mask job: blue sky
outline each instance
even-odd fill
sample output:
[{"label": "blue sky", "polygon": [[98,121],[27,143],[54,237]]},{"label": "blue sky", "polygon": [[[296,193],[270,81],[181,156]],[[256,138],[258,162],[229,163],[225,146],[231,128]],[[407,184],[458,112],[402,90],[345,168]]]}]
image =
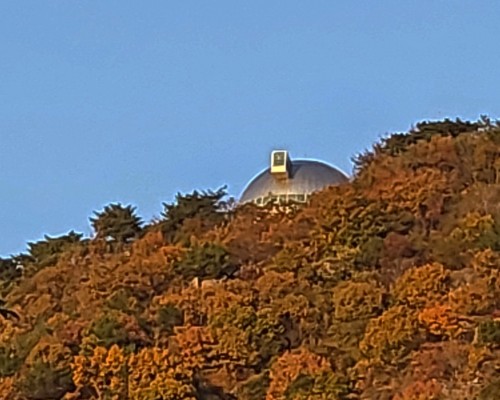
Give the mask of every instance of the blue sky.
[{"label": "blue sky", "polygon": [[90,235],[88,216],[110,202],[133,203],[146,221],[162,211],[161,201],[172,201],[174,193],[229,185],[229,192],[237,197],[248,180],[267,164],[271,149],[288,148],[292,156],[320,158],[351,172],[350,157],[362,151],[387,132],[404,131],[419,120],[450,118],[476,119],[482,114],[498,117],[500,74],[499,30],[500,2],[479,0],[279,1],[121,1],[20,0],[0,2],[0,256],[24,251],[26,242],[40,239],[43,234],[58,235],[73,229]]}]

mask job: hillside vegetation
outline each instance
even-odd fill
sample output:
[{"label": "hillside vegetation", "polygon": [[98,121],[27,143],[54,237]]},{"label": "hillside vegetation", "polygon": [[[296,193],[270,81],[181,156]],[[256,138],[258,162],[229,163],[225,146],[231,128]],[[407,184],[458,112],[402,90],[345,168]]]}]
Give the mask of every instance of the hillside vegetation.
[{"label": "hillside vegetation", "polygon": [[306,400],[346,399],[429,400],[500,400],[500,126],[483,117],[479,122],[448,121],[420,123],[408,133],[391,135],[355,159],[355,175],[350,183],[327,189],[313,196],[309,204],[285,210],[275,207],[236,206],[226,199],[224,189],[180,195],[173,204],[166,204],[160,219],[145,225],[132,206],[111,204],[90,218],[96,235],[90,239],[74,232],[28,244],[27,253],[0,260],[0,288],[5,302],[0,326],[0,398],[5,400],[80,399],[175,400],[179,399]]}]

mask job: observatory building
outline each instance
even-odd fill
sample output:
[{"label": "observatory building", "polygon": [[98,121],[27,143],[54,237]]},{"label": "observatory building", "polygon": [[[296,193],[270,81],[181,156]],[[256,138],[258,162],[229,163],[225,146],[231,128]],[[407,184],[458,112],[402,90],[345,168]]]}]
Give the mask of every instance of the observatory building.
[{"label": "observatory building", "polygon": [[264,205],[270,202],[276,202],[279,204],[285,204],[293,202],[306,202],[311,194],[328,186],[341,184],[348,181],[348,177],[343,173],[337,169],[323,162],[303,159],[291,160],[287,151],[281,150],[276,150],[271,153],[270,166],[251,180],[244,190],[240,198],[240,203],[252,202],[258,205]]}]

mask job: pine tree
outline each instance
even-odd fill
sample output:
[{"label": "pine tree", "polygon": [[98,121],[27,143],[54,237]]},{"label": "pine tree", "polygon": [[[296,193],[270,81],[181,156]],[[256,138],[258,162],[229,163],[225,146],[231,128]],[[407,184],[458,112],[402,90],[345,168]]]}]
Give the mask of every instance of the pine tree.
[{"label": "pine tree", "polygon": [[141,231],[142,220],[135,214],[136,208],[130,205],[124,206],[119,203],[116,203],[105,206],[103,211],[99,212],[94,212],[95,216],[90,218],[91,224],[95,232],[97,239],[103,239],[112,242],[125,243],[130,241],[137,237]]}]

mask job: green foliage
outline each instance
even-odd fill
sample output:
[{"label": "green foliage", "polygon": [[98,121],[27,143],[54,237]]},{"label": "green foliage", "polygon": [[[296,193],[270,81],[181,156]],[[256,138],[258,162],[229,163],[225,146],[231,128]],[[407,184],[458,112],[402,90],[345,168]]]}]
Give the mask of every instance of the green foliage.
[{"label": "green foliage", "polygon": [[248,331],[256,325],[257,317],[254,307],[237,304],[226,309],[221,313],[213,315],[210,321],[210,325],[215,328],[221,328],[227,325],[235,327],[243,331]]},{"label": "green foliage", "polygon": [[61,236],[52,238],[47,235],[44,236],[44,239],[37,242],[32,242],[28,243],[28,251],[34,262],[40,267],[44,267],[56,264],[61,254],[68,250],[73,246],[81,241],[82,235],[71,230],[68,234]]},{"label": "green foliage", "polygon": [[18,356],[15,351],[10,348],[6,347],[0,347],[0,377],[5,377],[13,375],[17,372],[23,363],[23,359]]},{"label": "green foliage", "polygon": [[19,383],[19,389],[23,396],[28,400],[51,400],[62,399],[65,394],[74,388],[71,375],[71,370],[69,366],[59,369],[55,368],[48,363],[39,360],[32,364],[28,369]]},{"label": "green foliage", "polygon": [[158,315],[157,317],[157,321],[160,327],[168,334],[172,334],[174,326],[180,326],[184,323],[184,319],[182,311],[173,304],[167,304],[159,309]]},{"label": "green foliage", "polygon": [[285,400],[291,400],[325,399],[337,400],[344,399],[349,392],[348,385],[342,380],[330,372],[322,372],[322,373],[311,375],[300,374],[287,388],[285,392]]},{"label": "green foliage", "polygon": [[369,199],[354,191],[346,193],[344,196],[339,196],[334,198],[331,204],[325,204],[326,208],[317,235],[325,235],[328,242],[334,245],[341,245],[353,248],[360,247],[379,248],[377,237],[384,237],[390,230],[392,221],[391,215],[385,212],[387,208],[383,202]]},{"label": "green foliage", "polygon": [[289,344],[285,337],[285,327],[282,320],[271,313],[269,309],[263,309],[256,311],[253,307],[249,306],[234,305],[218,315],[213,316],[209,324],[211,328],[222,334],[226,334],[226,332],[239,332],[240,339],[245,346],[247,350],[251,355],[247,362],[254,367],[261,368],[266,365],[275,356],[281,353]]},{"label": "green foliage", "polygon": [[414,145],[421,141],[429,141],[434,137],[456,137],[463,134],[477,132],[479,129],[487,127],[487,123],[483,120],[475,122],[463,121],[457,118],[455,121],[448,119],[441,121],[426,121],[418,123],[409,133],[395,133],[381,140],[381,142],[376,144],[371,152],[366,152],[357,156],[353,160],[356,172],[358,173],[369,165],[378,155],[387,154],[394,157],[406,152],[411,145]]},{"label": "green foliage", "polygon": [[109,348],[116,344],[120,346],[127,346],[130,342],[128,333],[116,314],[112,313],[107,313],[94,320],[90,328],[90,333],[94,335],[97,339],[97,344],[104,347]]},{"label": "green foliage", "polygon": [[25,332],[15,337],[15,353],[19,359],[24,361],[31,351],[36,345],[43,336],[47,335],[47,331],[46,327],[42,321],[38,321],[32,329]]},{"label": "green foliage", "polygon": [[215,243],[206,243],[202,244],[196,244],[188,250],[186,254],[178,261],[174,265],[174,271],[186,279],[191,279],[196,277],[202,279],[219,279],[225,276],[231,277],[236,272],[237,268],[231,263],[229,254],[223,246]]},{"label": "green foliage", "polygon": [[500,250],[500,218],[491,214],[483,215],[476,211],[468,213],[461,218],[455,219],[455,226],[448,232],[442,232],[446,235],[440,238],[451,252],[455,251],[462,248],[469,251],[474,249],[483,250],[489,248],[495,250]]},{"label": "green foliage", "polygon": [[33,330],[24,333],[15,337],[11,347],[5,346],[6,345],[0,346],[0,377],[7,377],[16,374],[21,368],[26,358],[33,348],[35,346],[42,336],[46,334],[45,328],[42,324],[38,324]]},{"label": "green foliage", "polygon": [[382,238],[375,236],[360,245],[360,251],[357,255],[355,259],[355,264],[361,267],[367,268],[371,268],[376,267],[380,258],[383,247],[384,242]]},{"label": "green foliage", "polygon": [[283,323],[283,320],[274,318],[274,316],[269,313],[269,310],[263,309],[257,312],[255,323],[251,328],[246,330],[249,336],[249,347],[258,352],[258,361],[259,365],[266,365],[271,359],[279,354],[285,349],[290,348],[290,344],[285,335],[285,327]]},{"label": "green foliage", "polygon": [[1,296],[5,296],[16,283],[22,275],[22,268],[18,267],[17,263],[11,258],[5,259],[0,258],[0,292]]},{"label": "green foliage", "polygon": [[303,397],[305,395],[310,395],[313,389],[314,385],[314,378],[308,375],[300,374],[287,388],[285,392],[285,400],[292,400]]},{"label": "green foliage", "polygon": [[329,399],[336,400],[346,399],[350,391],[350,388],[347,379],[331,372],[324,372],[315,376],[315,384],[313,389],[319,397],[323,396]]},{"label": "green foliage", "polygon": [[488,320],[490,321],[485,321],[479,324],[478,329],[478,337],[481,343],[487,344],[491,344],[500,345],[500,321],[494,320]]},{"label": "green foliage", "polygon": [[338,355],[338,360],[347,364],[351,364],[353,360],[359,360],[361,357],[361,352],[359,348],[360,343],[364,338],[366,327],[370,319],[367,318],[363,319],[359,319],[346,322],[334,321],[329,327],[327,333],[327,338],[330,343],[334,344],[335,347],[341,349],[345,353],[341,355]]},{"label": "green foliage", "polygon": [[269,374],[267,371],[257,375],[253,376],[242,384],[238,391],[238,399],[245,400],[265,400],[268,387],[270,382]]},{"label": "green foliage", "polygon": [[174,204],[163,203],[164,209],[162,213],[163,220],[160,221],[159,225],[166,239],[172,241],[189,240],[189,233],[201,233],[199,232],[188,232],[183,234],[182,229],[185,224],[191,220],[197,220],[201,225],[196,228],[205,230],[221,222],[225,219],[225,213],[229,206],[228,202],[223,201],[223,198],[227,196],[226,188],[222,187],[215,191],[208,190],[199,192],[195,191],[190,194],[177,194]]},{"label": "green foliage", "polygon": [[102,239],[113,242],[121,243],[125,243],[137,238],[141,231],[142,220],[135,213],[136,209],[130,205],[124,206],[119,203],[116,203],[105,206],[103,211],[99,212],[94,212],[95,216],[90,218],[91,225],[95,232],[97,239]]},{"label": "green foliage", "polygon": [[129,294],[127,290],[123,289],[120,289],[115,292],[108,298],[106,302],[108,307],[125,313],[129,313],[131,311],[129,305]]},{"label": "green foliage", "polygon": [[496,380],[492,382],[487,385],[481,391],[479,395],[478,400],[495,400],[500,398],[500,379],[496,379]]}]

